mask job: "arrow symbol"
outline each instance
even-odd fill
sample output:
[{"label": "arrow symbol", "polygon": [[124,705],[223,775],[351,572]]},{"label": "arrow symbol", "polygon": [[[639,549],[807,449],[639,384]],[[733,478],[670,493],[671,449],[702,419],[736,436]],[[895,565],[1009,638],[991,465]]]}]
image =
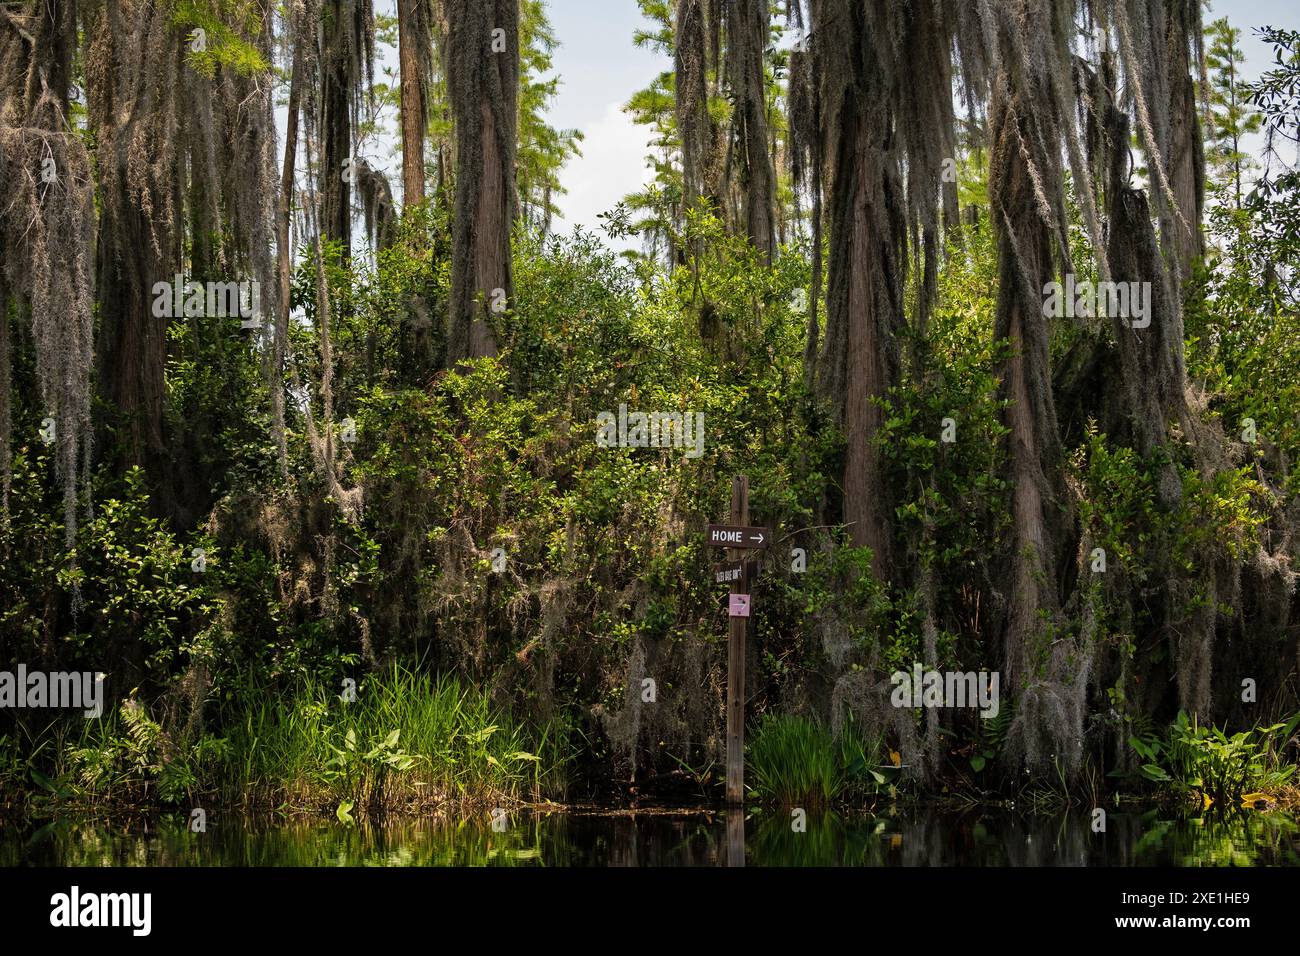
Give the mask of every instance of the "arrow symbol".
[{"label": "arrow symbol", "polygon": [[751,536],[751,540],[754,540],[761,544],[764,540],[764,536],[761,533],[755,536]]}]

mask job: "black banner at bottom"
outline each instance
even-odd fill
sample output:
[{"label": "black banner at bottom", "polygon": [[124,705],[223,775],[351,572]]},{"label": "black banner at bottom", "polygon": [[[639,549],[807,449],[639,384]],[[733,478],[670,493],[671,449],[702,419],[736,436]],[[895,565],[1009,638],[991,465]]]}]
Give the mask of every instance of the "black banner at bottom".
[{"label": "black banner at bottom", "polygon": [[954,941],[975,945],[1013,924],[1053,926],[1055,939],[1138,936],[1184,941],[1193,934],[1229,944],[1240,932],[1292,932],[1300,882],[1293,871],[1281,869],[666,869],[190,868],[0,869],[0,918],[8,941],[40,936],[130,945],[151,941],[372,943],[391,934],[465,931],[481,939],[569,940],[607,931],[666,943],[713,930],[772,944],[771,932],[784,923],[806,941],[841,938],[850,927],[875,943],[895,939],[913,944]]}]

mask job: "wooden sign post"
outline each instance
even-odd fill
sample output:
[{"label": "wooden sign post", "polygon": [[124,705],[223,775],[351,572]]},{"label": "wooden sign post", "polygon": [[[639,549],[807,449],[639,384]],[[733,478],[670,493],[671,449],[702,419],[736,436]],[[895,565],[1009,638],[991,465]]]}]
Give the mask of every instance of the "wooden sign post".
[{"label": "wooden sign post", "polygon": [[764,549],[770,544],[772,533],[768,528],[749,527],[748,482],[746,475],[733,478],[730,525],[709,525],[707,531],[708,544],[728,548],[729,562],[715,567],[715,582],[730,584],[727,704],[727,740],[726,803],[731,806],[743,806],[744,746],[745,662],[746,625],[752,606],[750,590],[754,569],[743,557],[745,549]]},{"label": "wooden sign post", "polygon": [[[729,622],[727,705],[726,803],[732,806],[743,806],[744,752],[745,671],[746,618],[731,616]],[[734,525],[747,525],[749,520],[748,479],[744,475],[733,478],[731,509],[731,520]],[[739,581],[733,581],[730,588],[732,594],[748,593],[748,575],[742,571]],[[743,559],[743,552],[736,550],[729,554],[734,559]]]}]

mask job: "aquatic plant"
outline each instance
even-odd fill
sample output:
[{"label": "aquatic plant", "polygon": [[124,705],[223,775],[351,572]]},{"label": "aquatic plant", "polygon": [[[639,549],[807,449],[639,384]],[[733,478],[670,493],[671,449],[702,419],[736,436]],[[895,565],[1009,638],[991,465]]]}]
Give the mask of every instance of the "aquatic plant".
[{"label": "aquatic plant", "polygon": [[821,722],[805,717],[785,715],[767,715],[759,724],[749,741],[746,771],[751,789],[760,799],[791,807],[818,808],[846,799],[867,795],[886,783],[892,768],[877,768],[876,745],[864,739],[849,719],[842,726],[838,737]]},{"label": "aquatic plant", "polygon": [[346,700],[312,681],[287,695],[270,686],[248,683],[211,712],[212,730],[187,739],[172,731],[138,699],[128,700],[100,720],[52,723],[23,745],[6,743],[0,765],[4,778],[31,778],[42,798],[32,809],[112,810],[124,807],[227,806],[253,811],[277,808],[300,812],[336,812],[343,804],[368,814],[506,805],[563,795],[570,752],[567,727],[558,719],[538,728],[518,722],[491,703],[486,694],[454,679],[419,674],[397,667],[359,683],[355,700]]},{"label": "aquatic plant", "polygon": [[1284,787],[1295,777],[1296,765],[1283,763],[1283,755],[1300,723],[1300,712],[1285,722],[1239,732],[1229,736],[1220,728],[1203,726],[1197,718],[1180,711],[1165,740],[1153,736],[1130,738],[1130,744],[1145,761],[1140,774],[1148,780],[1209,799],[1222,808],[1236,806],[1249,791],[1266,792]]}]

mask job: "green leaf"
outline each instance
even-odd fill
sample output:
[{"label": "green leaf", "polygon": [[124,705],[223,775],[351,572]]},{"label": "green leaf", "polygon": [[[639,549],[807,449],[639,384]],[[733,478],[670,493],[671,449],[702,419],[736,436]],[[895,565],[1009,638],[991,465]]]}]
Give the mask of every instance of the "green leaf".
[{"label": "green leaf", "polygon": [[345,799],[340,801],[338,808],[336,810],[336,816],[340,823],[349,826],[356,825],[351,813],[354,805],[352,800]]},{"label": "green leaf", "polygon": [[986,765],[986,760],[982,755],[978,754],[970,759],[971,768],[977,773],[982,771]]},{"label": "green leaf", "polygon": [[1292,735],[1300,725],[1300,710],[1286,723],[1282,734],[1283,742],[1289,741]]},{"label": "green leaf", "polygon": [[491,725],[469,735],[469,740],[474,744],[481,744],[487,741],[494,732],[498,729],[497,725]]}]

